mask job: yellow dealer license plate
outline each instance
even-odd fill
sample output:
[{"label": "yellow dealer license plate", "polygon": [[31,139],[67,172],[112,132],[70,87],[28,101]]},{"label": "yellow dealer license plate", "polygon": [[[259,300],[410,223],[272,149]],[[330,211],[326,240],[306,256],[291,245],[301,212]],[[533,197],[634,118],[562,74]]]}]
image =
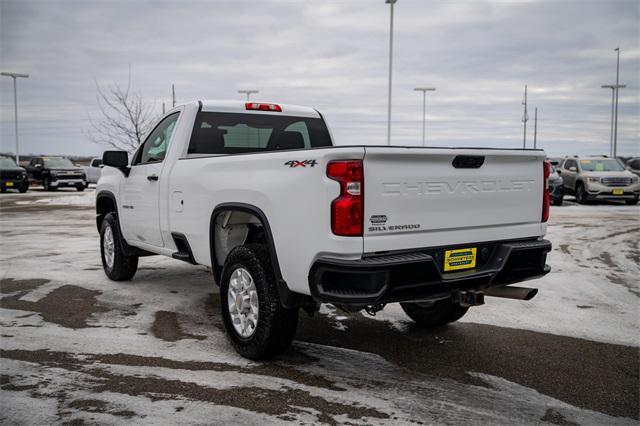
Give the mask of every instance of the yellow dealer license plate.
[{"label": "yellow dealer license plate", "polygon": [[624,193],[624,189],[613,189],[613,195],[623,195]]},{"label": "yellow dealer license plate", "polygon": [[473,247],[474,248],[469,248],[450,250],[445,251],[444,268],[445,271],[453,271],[457,270],[474,268],[476,265],[476,256],[477,248]]},{"label": "yellow dealer license plate", "polygon": [[6,181],[6,185],[7,187],[11,187],[13,186],[13,182],[9,182],[11,181],[7,182]]}]

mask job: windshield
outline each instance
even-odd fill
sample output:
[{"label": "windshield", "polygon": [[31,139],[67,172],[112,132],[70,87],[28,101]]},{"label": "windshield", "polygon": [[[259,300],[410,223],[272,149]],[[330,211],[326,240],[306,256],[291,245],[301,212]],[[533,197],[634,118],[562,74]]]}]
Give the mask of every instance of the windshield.
[{"label": "windshield", "polygon": [[592,172],[603,172],[624,171],[625,169],[619,161],[612,159],[588,159],[580,160],[580,164],[583,171]]},{"label": "windshield", "polygon": [[71,161],[69,159],[65,158],[44,158],[44,162],[46,167],[49,168],[73,168],[75,167]]},{"label": "windshield", "polygon": [[0,168],[12,168],[16,167],[16,164],[14,160],[10,158],[0,158]]}]

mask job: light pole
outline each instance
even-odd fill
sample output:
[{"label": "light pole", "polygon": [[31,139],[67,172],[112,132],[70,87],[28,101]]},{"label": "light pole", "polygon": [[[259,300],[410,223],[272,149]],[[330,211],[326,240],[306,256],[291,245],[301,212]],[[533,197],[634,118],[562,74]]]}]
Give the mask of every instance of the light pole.
[{"label": "light pole", "polygon": [[398,0],[385,0],[385,4],[390,4],[390,25],[389,48],[389,64],[388,77],[389,75],[388,84],[388,107],[387,140],[387,145],[391,145],[391,113],[392,105],[391,107],[392,93],[392,68],[393,46],[393,33],[394,11],[394,5]]},{"label": "light pole", "polygon": [[246,100],[249,101],[250,99],[250,95],[259,93],[259,91],[258,90],[254,90],[250,89],[252,90],[238,90],[238,93],[242,94],[246,94]]},{"label": "light pole", "polygon": [[625,88],[627,85],[602,85],[601,88],[608,88],[612,90],[611,118],[610,131],[610,150],[609,155],[614,157],[613,151],[614,139],[613,141],[614,135],[614,127],[615,105],[615,96],[617,88]]},{"label": "light pole", "polygon": [[414,88],[414,91],[421,91],[423,94],[423,98],[422,121],[422,146],[425,146],[426,136],[426,92],[429,91],[434,91],[437,89],[433,88],[421,87],[423,88]]},{"label": "light pole", "polygon": [[15,114],[14,118],[15,122],[15,129],[16,151],[15,155],[16,157],[16,164],[20,165],[19,164],[19,147],[18,124],[18,115],[17,92],[17,78],[28,78],[29,76],[28,74],[24,74],[7,72],[1,72],[0,75],[9,77],[13,78],[14,92],[14,110]]},{"label": "light pole", "polygon": [[613,50],[617,52],[616,82],[615,95],[615,118],[614,125],[613,148],[613,157],[615,158],[617,154],[617,140],[618,118],[618,94],[620,86],[619,81],[619,76],[620,54],[620,49],[619,47]]},{"label": "light pole", "polygon": [[523,102],[522,103],[524,107],[522,122],[523,122],[523,149],[526,149],[526,134],[527,122],[529,119],[528,113],[527,96],[527,85],[525,85],[524,98]]},{"label": "light pole", "polygon": [[534,143],[533,148],[536,149],[537,147],[537,112],[538,108],[536,107],[535,106],[534,123]]}]

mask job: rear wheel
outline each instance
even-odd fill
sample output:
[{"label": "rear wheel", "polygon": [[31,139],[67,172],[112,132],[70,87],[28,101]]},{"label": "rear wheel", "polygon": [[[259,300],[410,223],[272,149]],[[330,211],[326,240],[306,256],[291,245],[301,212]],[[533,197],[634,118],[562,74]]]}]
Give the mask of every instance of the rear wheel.
[{"label": "rear wheel", "polygon": [[579,204],[586,204],[587,200],[587,195],[584,187],[584,183],[578,182],[575,193],[576,202]]},{"label": "rear wheel", "polygon": [[126,256],[122,250],[121,237],[117,215],[114,213],[108,213],[102,221],[100,236],[101,256],[104,271],[108,278],[115,281],[123,281],[132,279],[137,270],[138,260],[138,256]]},{"label": "rear wheel", "polygon": [[453,303],[450,298],[433,302],[417,303],[401,303],[401,306],[405,313],[416,323],[423,326],[432,327],[441,326],[456,321],[466,314],[468,307],[463,307],[456,303]]},{"label": "rear wheel", "polygon": [[298,319],[298,308],[286,309],[280,303],[276,281],[269,253],[266,247],[260,244],[250,244],[234,248],[226,259],[220,283],[220,297],[222,316],[227,333],[236,351],[244,357],[254,360],[264,359],[282,352],[288,348],[294,337]]}]

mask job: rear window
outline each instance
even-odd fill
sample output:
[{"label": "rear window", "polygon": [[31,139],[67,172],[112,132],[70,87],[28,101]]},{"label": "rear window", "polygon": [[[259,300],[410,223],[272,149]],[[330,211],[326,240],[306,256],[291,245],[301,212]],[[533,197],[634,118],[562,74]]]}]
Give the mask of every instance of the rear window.
[{"label": "rear window", "polygon": [[199,112],[196,119],[188,150],[188,154],[230,154],[295,149],[306,149],[331,146],[331,141],[329,133],[323,120],[319,118],[313,118],[286,116],[281,116],[270,114],[249,114],[206,112]]}]

